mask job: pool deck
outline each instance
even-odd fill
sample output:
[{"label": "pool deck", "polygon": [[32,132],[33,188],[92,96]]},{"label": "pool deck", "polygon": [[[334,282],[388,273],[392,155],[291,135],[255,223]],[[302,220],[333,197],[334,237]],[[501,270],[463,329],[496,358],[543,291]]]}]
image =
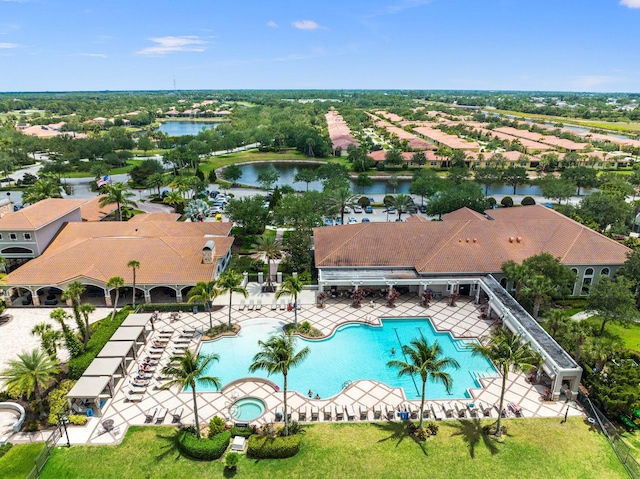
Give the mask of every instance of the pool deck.
[{"label": "pool deck", "polygon": [[[488,333],[492,326],[491,322],[480,317],[480,306],[467,299],[459,300],[456,307],[447,306],[446,300],[433,301],[429,309],[421,306],[416,296],[400,297],[395,308],[388,307],[379,300],[372,306],[367,302],[362,308],[354,309],[346,298],[329,299],[323,309],[314,305],[314,292],[306,291],[299,298],[302,308],[298,313],[298,322],[307,321],[326,334],[331,334],[339,325],[354,321],[379,325],[381,317],[400,318],[430,317],[437,331],[450,331],[455,338],[478,338]],[[178,389],[155,390],[149,385],[141,402],[130,402],[124,397],[129,385],[126,380],[118,380],[114,397],[105,407],[102,418],[92,417],[84,427],[69,427],[69,436],[73,444],[111,444],[119,442],[129,425],[157,424],[156,418],[150,423],[145,421],[145,412],[153,409],[168,408],[168,415],[160,424],[171,425],[174,410],[184,409],[180,424],[194,424],[192,394]],[[294,391],[288,391],[288,406],[294,420],[299,420],[300,409],[305,407],[310,423],[312,408],[318,408],[318,422],[336,421],[336,407],[344,406],[344,421],[348,420],[346,407],[353,406],[356,420],[374,421],[373,408],[380,405],[383,411],[381,420],[386,420],[385,408],[387,404],[395,409],[401,405],[412,404],[419,408],[420,400],[407,401],[401,388],[392,388],[374,381],[362,380],[351,383],[337,395],[327,399],[314,400]],[[221,392],[197,393],[200,424],[205,425],[216,414],[230,421],[229,406],[241,397],[258,397],[266,403],[266,413],[251,424],[261,424],[276,421],[275,413],[283,407],[283,393],[273,386],[282,382],[281,376],[273,376],[274,383],[262,380],[239,380],[224,386]],[[511,401],[521,408],[523,417],[563,417],[567,409],[570,416],[585,415],[573,401],[548,402],[542,399],[545,386],[528,384],[523,374],[509,373],[505,398],[505,408]],[[442,401],[427,401],[431,410],[443,410],[450,403],[457,419],[456,409],[466,410],[466,418],[471,417],[467,405],[481,403],[493,411],[491,417],[497,418],[497,408],[492,406],[499,401],[502,377],[480,378],[481,387],[470,390],[472,398]],[[271,310],[271,294],[258,293],[262,298],[262,310],[239,310],[235,294],[231,321],[241,324],[245,319],[271,318],[293,322],[294,312]],[[209,313],[183,314],[181,320],[169,322],[168,313],[163,313],[156,325],[157,330],[166,328],[176,330],[172,338],[176,339],[183,328],[192,328],[202,332],[208,327]],[[119,433],[99,433],[99,422],[110,418],[119,429]],[[42,439],[36,435],[21,433],[12,437],[12,442],[27,442]],[[213,313],[214,325],[227,321],[228,307],[223,308]],[[200,342],[200,336],[197,332],[189,347],[196,350]],[[227,305],[229,300],[223,297],[216,300],[216,304]],[[133,374],[137,366],[135,362],[128,366],[128,374]],[[360,420],[360,406],[367,407],[367,414]],[[169,357],[169,345],[160,362]],[[330,419],[323,414],[328,406],[331,412]],[[147,345],[141,356],[145,357],[151,346]]]}]

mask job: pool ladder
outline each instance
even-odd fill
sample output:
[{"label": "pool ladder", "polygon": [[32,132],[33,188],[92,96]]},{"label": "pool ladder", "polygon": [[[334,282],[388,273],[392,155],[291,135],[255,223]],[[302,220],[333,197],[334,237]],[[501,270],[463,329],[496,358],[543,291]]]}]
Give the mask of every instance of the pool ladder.
[{"label": "pool ladder", "polygon": [[353,382],[352,380],[348,380],[344,382],[343,381],[342,388],[343,389],[344,389],[351,385]]}]

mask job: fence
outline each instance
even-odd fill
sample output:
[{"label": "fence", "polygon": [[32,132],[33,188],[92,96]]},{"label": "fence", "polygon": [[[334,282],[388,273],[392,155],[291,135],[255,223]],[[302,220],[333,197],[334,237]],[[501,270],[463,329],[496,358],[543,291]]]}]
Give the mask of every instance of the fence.
[{"label": "fence", "polygon": [[40,474],[46,463],[53,449],[62,435],[62,425],[58,425],[58,426],[45,441],[45,444],[42,450],[35,459],[35,464],[31,471],[27,476],[27,479],[35,479],[39,478]]},{"label": "fence", "polygon": [[617,429],[595,405],[591,401],[588,397],[581,396],[579,400],[589,415],[590,422],[593,420],[597,426],[599,426],[607,437],[617,456],[629,474],[634,479],[640,479],[640,465],[631,453],[631,448],[618,433]]}]

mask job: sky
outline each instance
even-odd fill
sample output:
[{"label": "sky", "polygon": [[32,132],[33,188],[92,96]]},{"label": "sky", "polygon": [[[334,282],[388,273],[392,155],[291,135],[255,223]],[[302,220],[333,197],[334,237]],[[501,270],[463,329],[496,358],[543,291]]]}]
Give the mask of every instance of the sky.
[{"label": "sky", "polygon": [[640,0],[219,0],[81,0],[0,0],[0,91],[171,90],[202,89],[447,89],[627,92],[640,93]]}]

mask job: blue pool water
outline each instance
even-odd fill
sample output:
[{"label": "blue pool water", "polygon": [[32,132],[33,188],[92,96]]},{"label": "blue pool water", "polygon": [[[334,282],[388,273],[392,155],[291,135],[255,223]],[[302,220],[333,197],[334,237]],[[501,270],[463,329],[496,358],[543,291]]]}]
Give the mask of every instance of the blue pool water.
[{"label": "blue pool water", "polygon": [[[376,380],[393,387],[402,387],[407,398],[411,399],[420,397],[421,378],[398,377],[397,370],[387,367],[387,362],[393,359],[404,360],[400,347],[422,334],[430,344],[435,340],[442,346],[444,356],[454,357],[460,365],[460,369],[447,371],[453,376],[453,386],[449,395],[440,383],[427,382],[427,399],[448,399],[469,397],[467,389],[478,386],[477,377],[498,376],[493,365],[485,358],[472,356],[464,341],[452,339],[449,333],[436,333],[428,319],[384,319],[382,327],[354,324],[340,326],[332,337],[317,341],[297,340],[297,348],[309,347],[310,353],[302,364],[288,373],[288,388],[304,395],[310,390],[324,399],[341,392],[344,382],[365,379]],[[223,385],[240,378],[251,377],[268,378],[282,388],[282,374],[277,374],[270,377],[263,371],[248,373],[253,357],[259,350],[258,340],[266,340],[271,335],[280,333],[283,323],[272,319],[257,319],[243,322],[239,336],[202,343],[200,354],[218,354],[221,360],[212,363],[207,375],[218,377]],[[198,392],[212,391],[216,389],[198,384]],[[391,353],[392,347],[396,350],[395,357]]]}]

